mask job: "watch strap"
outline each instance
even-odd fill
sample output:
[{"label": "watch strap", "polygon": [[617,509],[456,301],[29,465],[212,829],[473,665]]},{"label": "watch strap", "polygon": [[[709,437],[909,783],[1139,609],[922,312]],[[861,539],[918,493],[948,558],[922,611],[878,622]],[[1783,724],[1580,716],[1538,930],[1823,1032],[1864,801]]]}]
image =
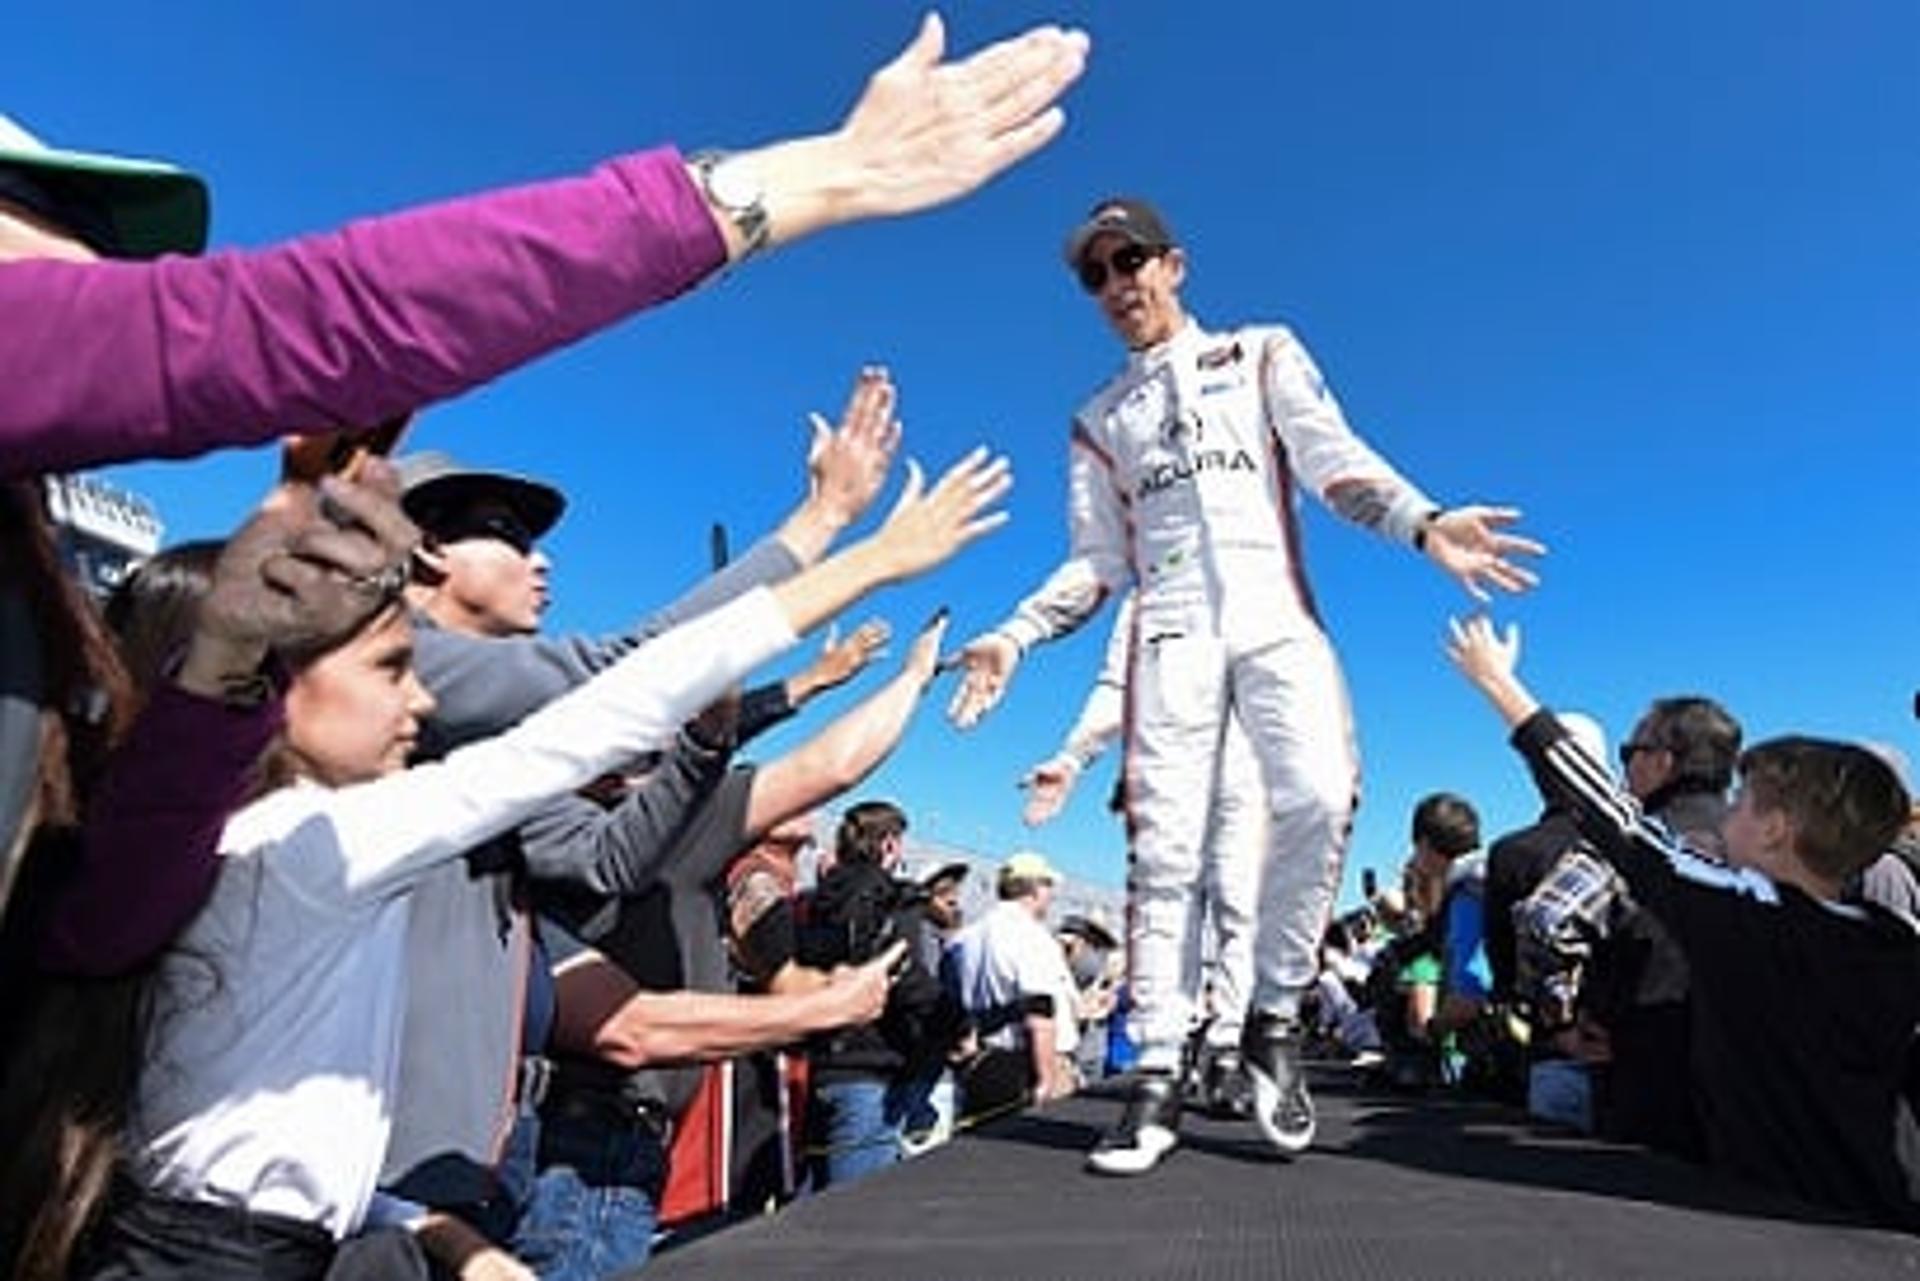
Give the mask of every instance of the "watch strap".
[{"label": "watch strap", "polygon": [[711,206],[725,213],[734,226],[742,241],[741,260],[749,257],[765,248],[770,240],[770,220],[764,201],[764,194],[756,190],[754,197],[744,203],[726,198],[715,188],[714,172],[736,153],[708,148],[689,157],[690,164],[698,176],[701,189]]}]

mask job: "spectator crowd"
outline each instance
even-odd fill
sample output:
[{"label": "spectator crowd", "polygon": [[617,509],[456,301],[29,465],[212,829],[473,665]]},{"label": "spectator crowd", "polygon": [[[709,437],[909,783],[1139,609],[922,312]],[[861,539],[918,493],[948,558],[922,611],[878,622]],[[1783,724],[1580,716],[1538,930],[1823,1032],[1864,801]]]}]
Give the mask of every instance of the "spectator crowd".
[{"label": "spectator crowd", "polygon": [[[405,442],[412,415],[800,236],[956,200],[1050,140],[1087,39],[1049,26],[953,60],[933,18],[832,131],[741,154],[641,151],[580,176],[423,208],[259,251],[204,255],[208,193],[174,166],[52,149],[0,121],[0,1115],[0,1270],[15,1278],[607,1277],[641,1266],[656,1246],[875,1172],[965,1128],[1129,1070],[1132,1035],[1122,930],[1091,914],[1055,919],[1056,868],[1025,850],[996,867],[991,910],[963,918],[964,863],[902,877],[911,813],[856,791],[898,746],[940,669],[947,618],[929,619],[864,696],[843,693],[895,640],[884,622],[861,620],[770,681],[762,669],[879,590],[935,571],[999,525],[1010,464],[980,448],[929,479],[899,455],[898,392],[885,368],[859,370],[838,423],[817,420],[792,512],[701,583],[607,637],[545,634],[550,565],[540,543],[569,509],[555,485]],[[1914,1204],[1899,1153],[1920,999],[1912,813],[1897,767],[1865,748],[1794,737],[1743,748],[1740,723],[1710,698],[1659,698],[1620,746],[1618,780],[1592,720],[1544,712],[1515,675],[1518,641],[1476,620],[1455,629],[1453,657],[1507,723],[1543,798],[1538,822],[1486,844],[1470,801],[1440,792],[1414,807],[1405,877],[1329,928],[1311,1009],[1322,1047],[1407,1090],[1483,1090],[1560,1124],[1661,1149],[1877,1221],[1912,1225]],[[166,548],[95,602],[61,565],[47,521],[46,480],[99,463],[278,445],[284,479],[225,540]],[[1250,854],[1207,873],[1207,975],[1182,1070],[1194,1105],[1245,1116],[1242,1046],[1259,860]],[[1028,782],[1028,821],[1048,819],[1121,722],[1116,681]],[[1257,851],[1263,834],[1219,789],[1208,843]],[[751,752],[766,729],[802,717],[810,734],[779,756]],[[735,195],[744,158],[760,189]]]}]

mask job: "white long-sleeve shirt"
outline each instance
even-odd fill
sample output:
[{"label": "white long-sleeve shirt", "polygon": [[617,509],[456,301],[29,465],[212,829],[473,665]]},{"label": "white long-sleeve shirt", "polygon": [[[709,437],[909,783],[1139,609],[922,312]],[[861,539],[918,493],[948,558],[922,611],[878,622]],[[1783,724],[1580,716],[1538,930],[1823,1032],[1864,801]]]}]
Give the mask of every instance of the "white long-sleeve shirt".
[{"label": "white long-sleeve shirt", "polygon": [[732,682],[794,642],[793,632],[770,592],[759,589],[657,638],[507,733],[458,750],[443,760],[337,790],[306,781],[273,792],[234,815],[221,838],[223,869],[209,903],[163,963],[161,1002],[133,1122],[133,1145],[147,1179],[164,1194],[290,1216],[346,1237],[363,1222],[386,1147],[405,999],[409,891],[429,870],[522,821],[538,805],[659,744]]}]

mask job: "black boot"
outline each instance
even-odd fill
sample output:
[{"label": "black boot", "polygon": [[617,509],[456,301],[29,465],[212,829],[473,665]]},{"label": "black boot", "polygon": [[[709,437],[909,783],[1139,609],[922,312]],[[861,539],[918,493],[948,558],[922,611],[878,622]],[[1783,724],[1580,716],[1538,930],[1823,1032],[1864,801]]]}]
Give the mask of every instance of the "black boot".
[{"label": "black boot", "polygon": [[1310,1147],[1316,1128],[1315,1111],[1300,1064],[1301,1029],[1297,1021],[1266,1012],[1253,1012],[1245,1023],[1241,1043],[1241,1054],[1252,1089],[1254,1119],[1269,1142],[1282,1153],[1295,1156]]},{"label": "black boot", "polygon": [[1219,1048],[1210,1055],[1206,1071],[1205,1096],[1208,1113],[1214,1118],[1224,1120],[1244,1120],[1252,1115],[1252,1092],[1238,1050],[1230,1048]]}]

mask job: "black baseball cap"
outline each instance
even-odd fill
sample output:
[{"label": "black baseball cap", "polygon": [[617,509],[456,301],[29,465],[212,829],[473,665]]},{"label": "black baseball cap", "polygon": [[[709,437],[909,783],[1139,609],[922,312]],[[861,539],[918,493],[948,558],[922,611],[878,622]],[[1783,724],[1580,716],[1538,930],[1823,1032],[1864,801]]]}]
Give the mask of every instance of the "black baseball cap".
[{"label": "black baseball cap", "polygon": [[1169,249],[1176,243],[1166,222],[1152,205],[1139,198],[1114,195],[1092,206],[1083,222],[1072,231],[1065,242],[1064,256],[1068,268],[1077,270],[1089,244],[1100,234],[1118,234],[1146,248]]},{"label": "black baseball cap", "polygon": [[1063,919],[1056,932],[1060,934],[1078,936],[1097,948],[1111,951],[1119,946],[1119,941],[1108,927],[1100,921],[1082,914],[1073,914]]},{"label": "black baseball cap", "polygon": [[402,485],[401,505],[407,516],[428,533],[437,533],[447,520],[483,501],[501,502],[515,513],[533,538],[540,538],[559,520],[566,507],[564,496],[553,486],[517,475],[465,467],[442,451],[423,451],[395,461]]}]

